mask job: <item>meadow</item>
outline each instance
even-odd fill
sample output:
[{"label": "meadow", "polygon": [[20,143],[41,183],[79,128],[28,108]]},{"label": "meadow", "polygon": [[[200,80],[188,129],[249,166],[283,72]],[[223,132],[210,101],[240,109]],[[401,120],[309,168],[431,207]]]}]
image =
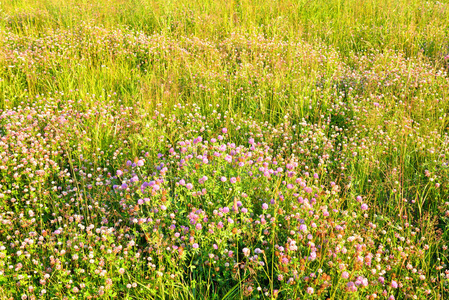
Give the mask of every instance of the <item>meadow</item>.
[{"label": "meadow", "polygon": [[0,299],[389,299],[449,299],[449,1],[410,0],[326,0],[0,0]]}]

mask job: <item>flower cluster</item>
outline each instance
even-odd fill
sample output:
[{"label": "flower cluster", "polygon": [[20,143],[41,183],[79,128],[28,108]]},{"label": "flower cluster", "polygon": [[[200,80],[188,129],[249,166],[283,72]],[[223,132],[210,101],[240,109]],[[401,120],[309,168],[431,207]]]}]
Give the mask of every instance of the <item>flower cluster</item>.
[{"label": "flower cluster", "polygon": [[0,11],[0,295],[2,299],[154,299],[158,298],[256,299],[449,299],[449,140],[447,4],[439,2],[392,3],[382,0],[375,7],[367,1],[351,1],[336,5],[313,1],[297,10],[287,1],[264,1],[255,6],[246,1],[232,1],[224,6],[207,3],[150,1],[99,1],[72,4],[61,6],[57,1],[5,2]]}]

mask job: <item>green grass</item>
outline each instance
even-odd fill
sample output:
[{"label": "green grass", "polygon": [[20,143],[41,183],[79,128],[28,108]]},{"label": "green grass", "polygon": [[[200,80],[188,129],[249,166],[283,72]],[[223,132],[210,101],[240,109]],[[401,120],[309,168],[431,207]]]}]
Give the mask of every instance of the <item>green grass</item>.
[{"label": "green grass", "polygon": [[[77,1],[69,0],[0,1],[0,248],[0,299],[38,298],[209,299],[373,299],[374,292],[382,299],[447,299],[449,192],[449,76],[449,5],[448,1],[362,0],[301,1],[231,0],[182,1],[114,0]],[[212,211],[235,206],[238,198],[249,211],[244,217],[234,211],[229,215],[242,223],[225,223],[224,231],[207,232],[220,221]],[[198,231],[184,232],[182,242],[167,229],[173,223],[189,227],[188,215],[202,209],[208,219]],[[298,254],[277,250],[289,243],[290,230],[301,232],[295,214],[305,222],[319,251],[309,244],[306,235],[297,238]],[[129,180],[135,175],[147,182],[165,178],[159,191],[142,191]],[[250,261],[241,249],[264,249],[257,259],[264,265]],[[204,196],[179,184],[180,178],[205,188]],[[352,293],[347,281],[354,282],[360,275],[370,282]],[[90,224],[115,228],[113,233],[84,230]],[[280,175],[258,173],[260,168],[283,168]],[[132,222],[133,218],[161,218],[158,223]],[[297,202],[298,196],[316,199],[315,206]],[[301,185],[304,178],[317,195],[311,196]],[[242,166],[223,158],[241,155]],[[199,146],[182,144],[202,136]],[[145,163],[140,168],[127,166],[127,161]],[[357,256],[374,262],[358,265]],[[89,252],[95,251],[95,263],[89,264]],[[346,226],[339,238],[335,225]],[[167,206],[167,213],[158,216],[161,205]],[[303,259],[317,251],[317,260]],[[127,182],[129,189],[112,189]],[[335,250],[348,246],[348,255]],[[152,202],[137,204],[139,200],[149,197]],[[80,241],[89,247],[76,251]],[[362,201],[370,206],[367,211],[361,210]],[[391,286],[393,280],[401,283],[398,289]],[[211,142],[222,134],[225,141]],[[271,204],[267,210],[261,208],[262,202]],[[320,216],[329,209],[330,218]],[[120,244],[129,254],[117,250]],[[72,254],[79,253],[80,260],[73,259]],[[267,218],[268,224],[254,222]],[[328,250],[341,254],[327,256]],[[203,175],[210,179],[199,184]],[[232,150],[232,143],[243,148]],[[31,255],[27,259],[16,251]],[[201,248],[192,248],[195,240]],[[231,185],[230,178],[240,178]],[[348,280],[341,274],[348,270]]]}]

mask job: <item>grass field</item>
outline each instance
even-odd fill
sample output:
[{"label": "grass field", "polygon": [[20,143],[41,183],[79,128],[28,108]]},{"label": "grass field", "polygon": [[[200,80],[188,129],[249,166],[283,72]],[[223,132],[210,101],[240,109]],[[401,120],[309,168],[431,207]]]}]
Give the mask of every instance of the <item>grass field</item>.
[{"label": "grass field", "polygon": [[0,5],[0,299],[424,299],[449,299],[449,2],[413,0],[90,0],[1,0]]}]

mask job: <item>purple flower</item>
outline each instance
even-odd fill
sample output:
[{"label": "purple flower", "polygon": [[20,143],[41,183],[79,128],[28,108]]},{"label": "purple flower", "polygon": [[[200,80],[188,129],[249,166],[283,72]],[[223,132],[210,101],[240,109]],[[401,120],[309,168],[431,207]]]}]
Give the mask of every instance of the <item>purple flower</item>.
[{"label": "purple flower", "polygon": [[117,170],[116,174],[118,175],[116,176],[120,176],[124,174],[123,173],[121,170]]},{"label": "purple flower", "polygon": [[350,281],[352,282],[348,282],[347,285],[348,290],[352,292],[356,292],[357,290],[357,288],[355,284],[353,283],[355,282]]},{"label": "purple flower", "polygon": [[196,227],[197,230],[201,230],[202,228],[202,227],[201,223],[197,223],[195,227]]},{"label": "purple flower", "polygon": [[207,182],[208,178],[207,176],[204,176],[200,178],[199,177],[198,181],[200,184],[204,184],[206,180]]},{"label": "purple flower", "polygon": [[364,211],[368,210],[368,205],[364,203],[364,204],[361,205],[361,209]]},{"label": "purple flower", "polygon": [[315,260],[317,256],[315,251],[312,251],[310,254],[309,260],[310,259],[311,260]]},{"label": "purple flower", "polygon": [[365,278],[361,276],[359,276],[356,281],[356,285],[360,285],[364,287],[368,286],[369,283],[367,278]]},{"label": "purple flower", "polygon": [[268,210],[268,204],[264,203],[262,205],[262,209],[266,210],[267,208]]},{"label": "purple flower", "polygon": [[391,287],[396,289],[397,287],[398,289],[398,283],[397,282],[393,280],[391,283]]}]

